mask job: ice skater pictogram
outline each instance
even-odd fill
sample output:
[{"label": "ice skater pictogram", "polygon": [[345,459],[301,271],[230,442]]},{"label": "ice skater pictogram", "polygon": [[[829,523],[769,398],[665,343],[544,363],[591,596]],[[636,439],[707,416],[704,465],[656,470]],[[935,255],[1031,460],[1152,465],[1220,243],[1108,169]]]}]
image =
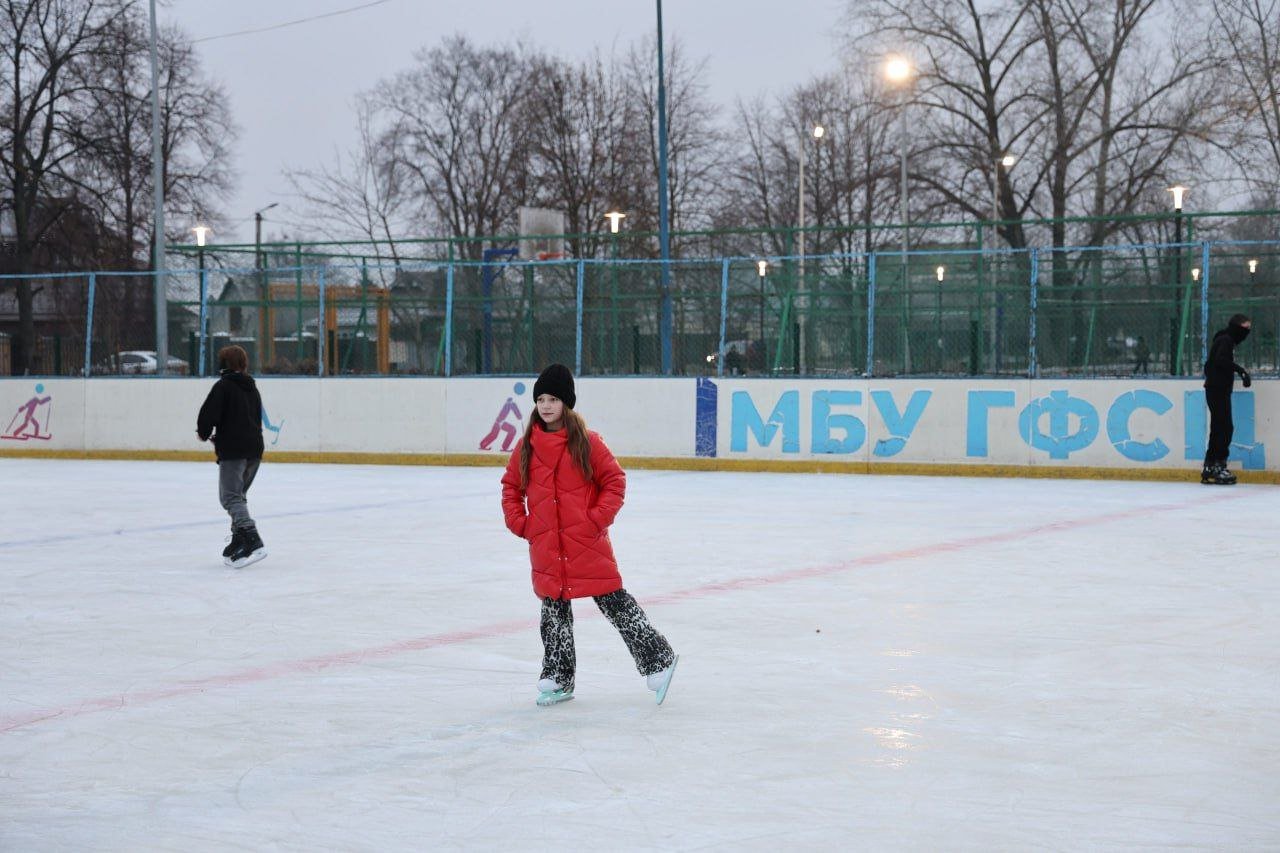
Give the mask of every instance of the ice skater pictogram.
[{"label": "ice skater pictogram", "polygon": [[25,403],[19,406],[4,433],[0,438],[10,440],[26,441],[32,439],[49,440],[53,437],[50,432],[51,410],[51,395],[41,397],[44,391],[44,384],[36,384],[35,395]]},{"label": "ice skater pictogram", "polygon": [[271,443],[272,447],[278,443],[281,429],[284,423],[283,417],[278,424],[273,425],[270,420],[264,405],[261,410],[263,426],[269,431],[275,434]]},{"label": "ice skater pictogram", "polygon": [[[522,420],[523,416],[513,397],[508,397],[495,419],[490,431],[481,441],[478,447],[482,450],[489,450],[501,431],[504,435],[501,451],[507,452],[511,450],[523,424]],[[525,384],[518,382],[512,387],[516,398],[525,392]],[[510,415],[514,415],[515,420],[514,424],[508,420]]]}]

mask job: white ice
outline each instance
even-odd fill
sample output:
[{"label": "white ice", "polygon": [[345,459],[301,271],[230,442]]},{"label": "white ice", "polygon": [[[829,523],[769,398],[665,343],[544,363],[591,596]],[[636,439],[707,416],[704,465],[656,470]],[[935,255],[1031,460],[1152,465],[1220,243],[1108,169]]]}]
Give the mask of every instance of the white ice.
[{"label": "white ice", "polygon": [[265,464],[249,498],[271,556],[242,572],[221,566],[224,530],[213,464],[1,460],[0,564],[0,849],[7,851],[120,850],[614,850],[1081,849],[1190,846],[1223,849],[1280,848],[1280,488],[1158,483],[633,471],[613,537],[626,583],[683,657],[666,703],[658,708],[618,638],[590,601],[578,602],[578,698],[547,709],[533,704],[541,649],[525,547],[501,525],[497,470]]}]

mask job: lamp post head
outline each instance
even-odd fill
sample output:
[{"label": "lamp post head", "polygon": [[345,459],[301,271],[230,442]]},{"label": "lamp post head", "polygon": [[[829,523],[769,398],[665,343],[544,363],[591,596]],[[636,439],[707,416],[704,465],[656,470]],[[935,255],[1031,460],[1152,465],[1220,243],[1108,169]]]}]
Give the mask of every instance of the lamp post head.
[{"label": "lamp post head", "polygon": [[904,83],[911,77],[912,71],[911,63],[906,57],[899,55],[894,55],[887,58],[884,65],[884,75],[891,83],[898,84]]},{"label": "lamp post head", "polygon": [[936,276],[938,282],[943,282],[945,277],[945,267],[940,265],[936,269]]},{"label": "lamp post head", "polygon": [[1201,270],[1198,266],[1191,269],[1191,274],[1193,281],[1198,282],[1201,274]]},{"label": "lamp post head", "polygon": [[768,260],[757,260],[757,267],[758,275],[762,278],[766,276],[768,267]]},{"label": "lamp post head", "polygon": [[813,128],[812,133],[814,138],[820,140],[824,137],[825,133],[825,128],[821,125],[817,125]]},{"label": "lamp post head", "polygon": [[1016,162],[1016,157],[1007,153],[1000,159],[1000,165],[1007,169],[1011,168]]},{"label": "lamp post head", "polygon": [[619,226],[620,220],[626,218],[626,214],[618,211],[612,211],[605,214],[605,218],[609,219],[610,223],[610,232],[615,234],[619,232]]},{"label": "lamp post head", "polygon": [[1180,212],[1183,208],[1183,201],[1184,195],[1188,188],[1180,185],[1166,189],[1173,194],[1174,200],[1174,210]]},{"label": "lamp post head", "polygon": [[1249,273],[1252,275],[1256,273],[1257,267],[1259,262],[1257,258],[1248,260],[1248,265]]},{"label": "lamp post head", "polygon": [[206,236],[211,230],[208,226],[202,225],[196,225],[191,230],[195,233],[197,246],[203,248],[206,244]]}]

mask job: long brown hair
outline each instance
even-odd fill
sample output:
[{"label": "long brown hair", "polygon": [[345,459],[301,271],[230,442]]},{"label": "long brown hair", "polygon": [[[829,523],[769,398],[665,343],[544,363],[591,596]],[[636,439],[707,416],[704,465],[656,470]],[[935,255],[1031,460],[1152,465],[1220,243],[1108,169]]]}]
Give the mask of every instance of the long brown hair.
[{"label": "long brown hair", "polygon": [[[562,415],[563,427],[567,432],[567,444],[570,457],[583,473],[587,480],[591,480],[593,475],[590,459],[590,447],[586,421],[572,409],[566,406]],[[535,405],[532,411],[521,447],[520,462],[521,490],[527,489],[529,478],[529,470],[532,453],[531,437],[536,425],[546,426]]]}]

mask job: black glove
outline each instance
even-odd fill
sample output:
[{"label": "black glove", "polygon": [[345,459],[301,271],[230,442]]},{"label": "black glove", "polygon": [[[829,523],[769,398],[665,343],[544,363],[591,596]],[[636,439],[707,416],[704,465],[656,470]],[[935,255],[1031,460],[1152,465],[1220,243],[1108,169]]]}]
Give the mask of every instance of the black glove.
[{"label": "black glove", "polygon": [[1251,376],[1246,370],[1241,373],[1243,387],[1247,388],[1251,387]]}]

